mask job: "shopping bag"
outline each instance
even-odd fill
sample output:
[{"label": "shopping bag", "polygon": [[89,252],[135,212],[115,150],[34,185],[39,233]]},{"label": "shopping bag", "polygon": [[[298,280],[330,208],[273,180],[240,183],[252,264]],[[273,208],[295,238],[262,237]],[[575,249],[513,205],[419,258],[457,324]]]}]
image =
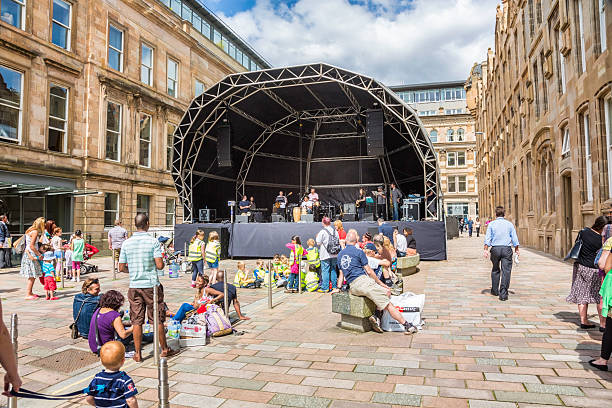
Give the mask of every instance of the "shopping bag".
[{"label": "shopping bag", "polygon": [[[421,315],[425,301],[425,294],[416,295],[410,291],[398,296],[391,296],[390,301],[400,312],[407,322],[418,328],[422,325]],[[405,331],[405,327],[390,316],[389,312],[385,310],[382,317],[381,324],[382,331],[403,332]]]}]

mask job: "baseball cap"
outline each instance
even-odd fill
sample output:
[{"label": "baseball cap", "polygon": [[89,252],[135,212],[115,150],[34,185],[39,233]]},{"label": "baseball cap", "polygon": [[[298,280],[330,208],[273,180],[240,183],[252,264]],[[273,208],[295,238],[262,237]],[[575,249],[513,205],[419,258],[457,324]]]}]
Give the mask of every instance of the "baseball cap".
[{"label": "baseball cap", "polygon": [[375,252],[377,252],[376,246],[372,243],[367,243],[364,247],[364,249],[371,250]]},{"label": "baseball cap", "polygon": [[48,251],[43,254],[43,260],[45,261],[50,260],[54,260],[54,253],[52,251]]}]

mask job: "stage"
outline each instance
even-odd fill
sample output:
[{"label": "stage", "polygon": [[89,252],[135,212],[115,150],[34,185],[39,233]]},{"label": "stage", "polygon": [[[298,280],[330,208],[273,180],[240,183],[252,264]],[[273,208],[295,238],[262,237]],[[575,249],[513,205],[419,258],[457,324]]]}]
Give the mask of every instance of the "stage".
[{"label": "stage", "polygon": [[[205,223],[179,224],[175,225],[174,243],[177,250],[184,248],[186,243],[192,238],[198,228],[203,228],[207,233],[213,230],[217,231],[221,237],[222,247],[222,256],[234,258],[270,258],[275,254],[289,254],[285,244],[290,242],[291,236],[296,235],[300,236],[304,247],[308,238],[314,238],[322,228],[321,222],[307,223],[279,222],[275,223]],[[446,260],[446,233],[444,221],[390,222],[389,224],[398,226],[400,231],[405,227],[411,228],[417,243],[417,249],[422,260],[428,261]],[[362,221],[364,222],[343,222],[344,230],[356,229],[360,235],[379,230],[376,222]]]}]

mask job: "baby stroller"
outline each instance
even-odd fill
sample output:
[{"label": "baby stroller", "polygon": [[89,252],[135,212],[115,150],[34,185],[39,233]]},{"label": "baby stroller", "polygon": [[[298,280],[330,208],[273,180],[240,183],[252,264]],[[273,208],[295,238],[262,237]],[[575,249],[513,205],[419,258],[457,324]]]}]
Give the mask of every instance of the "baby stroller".
[{"label": "baby stroller", "polygon": [[162,251],[163,257],[165,264],[169,264],[174,263],[180,265],[180,269],[185,272],[186,272],[188,268],[191,272],[191,263],[183,259],[181,255],[181,251],[175,251],[172,240],[168,237],[160,236],[158,240],[162,246]]},{"label": "baby stroller", "polygon": [[98,272],[98,266],[88,262],[93,256],[99,252],[99,249],[85,242],[85,249],[83,252],[83,261],[81,264],[81,275],[88,273],[94,272]]}]

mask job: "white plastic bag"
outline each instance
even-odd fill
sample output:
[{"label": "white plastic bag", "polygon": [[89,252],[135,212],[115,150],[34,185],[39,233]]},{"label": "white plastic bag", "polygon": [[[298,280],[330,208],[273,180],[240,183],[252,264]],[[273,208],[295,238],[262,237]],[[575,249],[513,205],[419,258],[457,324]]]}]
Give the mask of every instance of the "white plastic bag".
[{"label": "white plastic bag", "polygon": [[[419,329],[422,325],[421,315],[425,301],[425,294],[416,295],[410,291],[398,296],[391,296],[390,301],[401,313],[405,320]],[[405,330],[404,326],[391,317],[388,311],[384,310],[381,322],[381,330],[395,332],[404,332]]]}]

